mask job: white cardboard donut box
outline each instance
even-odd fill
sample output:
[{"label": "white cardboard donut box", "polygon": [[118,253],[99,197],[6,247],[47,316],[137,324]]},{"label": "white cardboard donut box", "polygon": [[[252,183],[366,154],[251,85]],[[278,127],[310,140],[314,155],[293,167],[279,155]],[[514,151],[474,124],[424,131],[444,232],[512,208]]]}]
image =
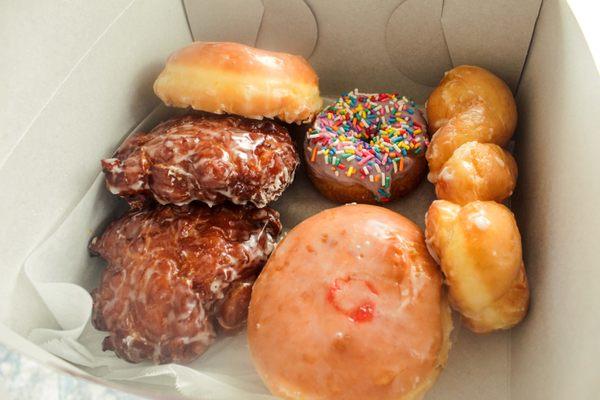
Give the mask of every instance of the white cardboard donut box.
[{"label": "white cardboard donut box", "polygon": [[[519,166],[519,183],[511,204],[523,237],[524,259],[531,286],[532,300],[529,314],[520,325],[509,331],[479,336],[456,324],[448,365],[427,398],[448,400],[595,399],[600,398],[600,262],[596,252],[600,244],[600,180],[597,156],[600,140],[600,31],[595,23],[600,11],[594,2],[558,0],[188,0],[117,0],[90,2],[41,1],[7,2],[0,5],[0,322],[0,342],[40,362],[86,379],[155,398],[272,399],[252,368],[244,334],[221,340],[197,361],[188,366],[172,365],[129,364],[100,349],[101,334],[88,324],[91,301],[88,291],[97,285],[103,262],[89,257],[86,244],[123,205],[103,188],[99,160],[108,156],[132,130],[148,128],[171,113],[152,92],[152,85],[169,53],[195,40],[232,41],[304,55],[319,74],[322,95],[333,96],[355,88],[368,92],[398,91],[423,104],[445,71],[460,64],[473,64],[488,68],[504,79],[516,95],[519,117],[514,150]],[[323,199],[299,170],[295,183],[277,203],[286,231],[311,214],[334,205]],[[431,184],[423,182],[413,194],[389,206],[423,226],[423,216],[434,197]]]}]

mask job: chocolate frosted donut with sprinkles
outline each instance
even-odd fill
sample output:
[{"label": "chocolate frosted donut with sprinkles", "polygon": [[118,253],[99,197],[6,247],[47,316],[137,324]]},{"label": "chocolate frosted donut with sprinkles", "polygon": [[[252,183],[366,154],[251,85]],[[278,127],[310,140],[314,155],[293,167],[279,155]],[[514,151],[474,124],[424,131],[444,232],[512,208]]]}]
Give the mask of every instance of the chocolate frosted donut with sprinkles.
[{"label": "chocolate frosted donut with sprinkles", "polygon": [[355,89],[341,97],[322,111],[317,117],[311,128],[307,132],[304,147],[308,173],[315,186],[326,197],[334,202],[384,203],[405,195],[415,187],[424,176],[426,169],[425,153],[429,142],[426,122],[421,112],[413,101],[394,93],[366,94]]}]

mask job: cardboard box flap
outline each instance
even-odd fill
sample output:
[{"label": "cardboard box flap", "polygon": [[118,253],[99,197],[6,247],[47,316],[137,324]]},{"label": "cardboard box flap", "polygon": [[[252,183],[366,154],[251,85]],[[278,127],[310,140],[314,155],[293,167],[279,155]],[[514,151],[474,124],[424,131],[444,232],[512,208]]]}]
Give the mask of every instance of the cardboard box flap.
[{"label": "cardboard box flap", "polygon": [[541,4],[541,0],[506,0],[502,1],[486,0],[445,0],[442,15],[442,25],[453,65],[470,64],[481,66],[495,72],[508,83],[509,87],[515,92],[521,75],[532,37],[535,25]]},{"label": "cardboard box flap", "polygon": [[203,41],[233,41],[252,46],[256,43],[264,9],[261,0],[184,0],[188,21],[194,40]]},{"label": "cardboard box flap", "polygon": [[256,44],[257,47],[278,51],[284,51],[301,55],[308,59],[312,54],[316,46],[318,35],[317,23],[314,15],[312,11],[304,1],[300,0],[263,0],[265,7],[265,11]]},{"label": "cardboard box flap", "polygon": [[[18,142],[39,115],[40,111],[52,100],[76,67],[86,56],[100,36],[112,25],[118,22],[131,6],[130,0],[116,0],[109,2],[99,2],[93,7],[86,7],[78,2],[62,2],[58,8],[54,2],[38,2],[33,6],[24,6],[23,2],[4,2],[0,14],[0,35],[1,51],[0,74],[3,78],[0,82],[0,152],[0,168]],[[48,49],[54,50],[50,55]]]},{"label": "cardboard box flap", "polygon": [[316,20],[311,10],[305,2],[300,0],[184,0],[189,23],[194,39],[200,41],[233,41],[273,51],[284,51],[309,58],[315,47],[318,35]]},{"label": "cardboard box flap", "polygon": [[600,76],[583,33],[566,1],[558,0],[545,0],[542,7],[517,98],[521,121],[516,146],[517,159],[520,165],[518,186],[514,199],[514,207],[522,234],[525,264],[531,285],[532,302],[528,317],[511,332],[511,398],[533,400],[562,399],[598,399],[600,391],[600,289],[598,247],[600,235],[600,179],[598,175],[598,149],[600,145]]},{"label": "cardboard box flap", "polygon": [[386,40],[387,50],[394,65],[407,77],[421,84],[433,87],[437,84],[444,72],[452,68],[453,64],[445,41],[443,28],[440,18],[445,0],[408,0],[398,6],[391,15],[386,27]]}]

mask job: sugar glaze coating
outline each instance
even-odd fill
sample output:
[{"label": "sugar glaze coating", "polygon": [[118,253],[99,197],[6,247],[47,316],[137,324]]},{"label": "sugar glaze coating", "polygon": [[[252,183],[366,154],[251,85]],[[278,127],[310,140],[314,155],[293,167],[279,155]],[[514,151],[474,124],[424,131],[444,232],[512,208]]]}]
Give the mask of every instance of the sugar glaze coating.
[{"label": "sugar glaze coating", "polygon": [[199,202],[180,207],[169,205],[149,210],[131,211],[111,224],[101,236],[93,239],[90,246],[91,251],[107,260],[108,266],[103,272],[100,285],[93,293],[94,304],[92,322],[97,329],[110,332],[103,342],[104,350],[114,350],[118,356],[132,362],[148,360],[158,363],[176,362],[185,363],[194,360],[215,340],[216,330],[235,330],[245,322],[252,283],[274,247],[276,238],[281,229],[278,213],[270,208],[257,209],[249,206],[222,205],[209,208]]},{"label": "sugar glaze coating", "polygon": [[381,207],[351,204],[323,211],[304,221],[291,230],[277,247],[254,286],[248,320],[248,336],[251,353],[258,372],[274,395],[287,399],[385,400],[418,399],[433,383],[445,362],[449,346],[448,336],[451,329],[449,309],[442,287],[441,273],[426,249],[423,234],[419,228],[401,215]]},{"label": "sugar glaze coating", "polygon": [[173,118],[158,125],[148,133],[135,133],[122,144],[112,158],[101,160],[108,189],[113,193],[126,198],[133,207],[139,207],[151,198],[162,204],[184,205],[196,199],[211,206],[228,200],[236,204],[252,203],[260,208],[277,199],[292,181],[299,160],[291,139],[286,129],[280,125],[268,120],[260,121],[250,120],[235,116],[220,116],[209,114],[194,114]]}]

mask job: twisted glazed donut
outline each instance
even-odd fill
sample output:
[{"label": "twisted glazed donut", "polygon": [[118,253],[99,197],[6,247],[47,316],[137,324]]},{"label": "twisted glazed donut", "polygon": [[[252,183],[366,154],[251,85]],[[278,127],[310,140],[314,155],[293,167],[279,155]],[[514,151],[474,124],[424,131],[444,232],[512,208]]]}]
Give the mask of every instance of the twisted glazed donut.
[{"label": "twisted glazed donut", "polygon": [[[511,92],[504,82],[490,72],[482,68],[467,65],[457,67],[447,72],[439,85],[430,96],[426,106],[430,130],[434,133],[426,155],[430,170],[428,179],[435,184],[438,197],[463,204],[475,200],[490,200],[501,201],[511,195],[516,181],[516,164],[512,156],[500,148],[508,142],[515,130],[517,118],[516,105]],[[471,179],[453,179],[452,170],[463,161],[472,165]],[[468,150],[458,151],[463,146],[472,141],[489,144],[485,146],[471,145]],[[450,170],[443,169],[449,161],[452,166]],[[437,188],[441,184],[443,189]]]},{"label": "twisted glazed donut", "polygon": [[215,328],[226,331],[238,329],[245,321],[253,283],[260,269],[273,249],[281,227],[278,213],[270,208],[257,209],[249,206],[222,205],[210,208],[199,202],[183,206],[159,206],[151,210],[131,211],[111,224],[100,237],[92,240],[90,250],[107,260],[108,266],[103,272],[100,285],[93,293],[93,323],[96,328],[109,332],[103,343],[103,350],[114,350],[118,356],[131,362],[150,360],[156,363],[191,362],[204,352],[215,339]]},{"label": "twisted glazed donut", "polygon": [[236,204],[252,203],[258,207],[263,207],[270,202],[276,200],[292,181],[299,160],[291,139],[285,128],[271,121],[257,121],[234,116],[221,116],[205,113],[173,118],[157,126],[148,133],[136,133],[128,138],[118,149],[112,158],[101,160],[107,186],[112,193],[126,198],[133,207],[138,207],[152,198],[162,204],[170,203],[180,205],[196,200],[202,201],[209,205],[218,204],[228,200]]},{"label": "twisted glazed donut", "polygon": [[437,198],[448,200],[463,205],[476,200],[491,200],[500,202],[511,196],[516,184],[517,168],[515,160],[508,152],[497,145],[472,141],[464,144],[457,149],[443,166],[435,186]]},{"label": "twisted glazed donut", "polygon": [[498,203],[489,201],[476,201],[462,206],[443,200],[438,200],[433,202],[426,216],[426,242],[430,252],[438,261],[445,275],[452,306],[460,312],[467,326],[475,332],[482,333],[509,328],[520,322],[527,312],[529,300],[529,290],[522,257],[521,238],[513,214],[504,206]]}]

